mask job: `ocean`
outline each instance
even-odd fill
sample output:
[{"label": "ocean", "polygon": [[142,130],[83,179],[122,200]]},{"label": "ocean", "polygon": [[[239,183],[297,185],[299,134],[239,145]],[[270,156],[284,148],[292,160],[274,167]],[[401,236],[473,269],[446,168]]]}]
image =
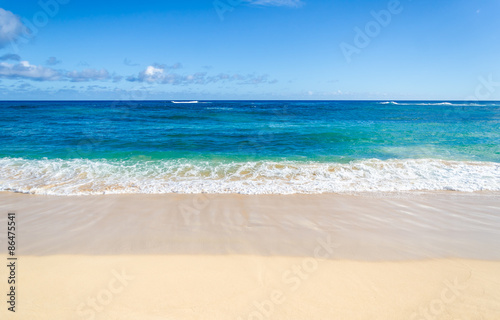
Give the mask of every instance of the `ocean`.
[{"label": "ocean", "polygon": [[136,193],[231,193],[256,194],[335,193],[424,191],[500,191],[500,102],[398,101],[192,101],[188,103],[165,101],[2,101],[0,107],[0,190],[35,194],[70,195]]}]

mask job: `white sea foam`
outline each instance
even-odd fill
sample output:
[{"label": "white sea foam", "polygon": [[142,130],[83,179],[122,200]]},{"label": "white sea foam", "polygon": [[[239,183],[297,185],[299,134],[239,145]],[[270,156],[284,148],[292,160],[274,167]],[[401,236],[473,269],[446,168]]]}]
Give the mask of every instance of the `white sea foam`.
[{"label": "white sea foam", "polygon": [[235,108],[227,107],[208,107],[205,109],[210,110],[222,110],[227,111],[232,110]]},{"label": "white sea foam", "polygon": [[132,193],[203,193],[279,194],[345,192],[390,192],[420,190],[451,190],[469,192],[485,190],[500,191],[500,164],[488,162],[466,162],[425,159],[413,160],[372,160],[358,161],[346,164],[308,162],[273,162],[272,161],[227,163],[196,162],[185,160],[155,161],[98,161],[78,159],[72,160],[29,160],[18,158],[0,158],[0,190],[38,194],[61,195],[109,194]]},{"label": "white sea foam", "polygon": [[467,103],[449,102],[402,102],[387,101],[383,102],[379,102],[379,104],[383,104],[385,105],[390,104],[394,105],[415,106],[487,106],[495,106],[495,104],[488,103],[486,104],[481,104],[474,102]]},{"label": "white sea foam", "polygon": [[393,104],[397,105],[399,103],[392,101],[387,101],[385,102],[378,102],[381,104]]},{"label": "white sea foam", "polygon": [[177,104],[187,104],[200,103],[197,101],[171,101],[172,103]]}]

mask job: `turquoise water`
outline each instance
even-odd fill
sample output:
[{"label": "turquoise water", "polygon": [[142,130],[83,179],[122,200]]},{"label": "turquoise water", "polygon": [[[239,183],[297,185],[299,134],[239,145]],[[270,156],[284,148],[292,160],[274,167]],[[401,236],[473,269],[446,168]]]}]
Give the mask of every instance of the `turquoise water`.
[{"label": "turquoise water", "polygon": [[500,102],[447,102],[337,101],[333,102],[291,101],[209,101],[194,103],[174,103],[169,101],[61,102],[0,102],[0,190],[47,194],[154,193],[180,192],[243,193],[307,193],[373,191],[446,190],[470,191],[500,190]]}]

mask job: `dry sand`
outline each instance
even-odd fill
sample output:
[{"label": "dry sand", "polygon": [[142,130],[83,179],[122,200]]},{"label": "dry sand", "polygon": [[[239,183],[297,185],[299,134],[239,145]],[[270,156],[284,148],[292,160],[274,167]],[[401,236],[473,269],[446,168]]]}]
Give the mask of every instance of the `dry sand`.
[{"label": "dry sand", "polygon": [[[255,196],[225,195],[121,195],[62,197],[0,193],[0,259],[7,264],[6,246],[7,212],[16,212],[17,226],[17,313],[8,312],[6,301],[0,307],[0,319],[298,319],[500,319],[500,198],[498,194],[425,193],[397,194]],[[0,269],[0,291],[7,293],[7,267]]]}]

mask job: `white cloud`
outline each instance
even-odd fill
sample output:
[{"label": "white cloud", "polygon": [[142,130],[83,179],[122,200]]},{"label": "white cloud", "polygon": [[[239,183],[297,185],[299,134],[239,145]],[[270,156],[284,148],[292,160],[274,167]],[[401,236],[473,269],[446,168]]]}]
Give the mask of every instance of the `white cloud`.
[{"label": "white cloud", "polygon": [[61,74],[57,71],[50,68],[46,68],[42,66],[31,65],[28,61],[22,61],[16,64],[12,64],[4,62],[0,62],[0,78],[15,79],[28,79],[40,81],[49,80],[57,80],[61,78]]},{"label": "white cloud", "polygon": [[21,61],[18,63],[13,64],[5,62],[0,62],[0,78],[9,79],[20,79],[40,81],[54,81],[58,80],[63,81],[80,82],[113,80],[111,81],[115,82],[121,81],[122,77],[114,74],[110,74],[106,69],[97,70],[88,68],[81,71],[73,71],[57,70],[52,68],[41,66],[33,65],[26,61]]},{"label": "white cloud", "polygon": [[147,82],[155,82],[164,78],[165,76],[165,70],[162,68],[157,67],[153,66],[148,66],[145,71],[143,71],[142,75],[139,75]]},{"label": "white cloud", "polygon": [[268,75],[261,75],[249,74],[245,75],[239,74],[229,74],[221,73],[213,76],[209,75],[205,72],[198,72],[193,74],[185,75],[170,72],[170,70],[180,68],[181,64],[177,64],[168,67],[164,65],[155,64],[149,66],[144,70],[140,72],[137,76],[130,76],[126,79],[131,82],[138,82],[155,83],[177,85],[190,85],[194,84],[201,85],[222,82],[235,82],[238,84],[251,84],[272,83],[276,83],[278,80],[268,80]]},{"label": "white cloud", "polygon": [[95,81],[96,80],[105,80],[110,79],[110,75],[108,71],[104,69],[99,70],[91,69],[85,69],[82,71],[71,71],[66,73],[65,75],[70,81],[75,82]]},{"label": "white cloud", "polygon": [[21,22],[19,17],[11,12],[0,8],[0,48],[5,46],[12,41],[14,41],[26,30],[25,26]]},{"label": "white cloud", "polygon": [[170,71],[182,68],[182,64],[178,63],[171,66],[156,63],[145,68],[146,69],[140,72],[137,77],[133,76],[129,76],[127,79],[128,81],[132,81],[152,83],[163,83],[178,84],[182,84],[188,78],[177,74],[169,73]]},{"label": "white cloud", "polygon": [[269,6],[279,6],[294,7],[298,7],[304,4],[301,0],[246,0],[244,1],[252,5]]}]

